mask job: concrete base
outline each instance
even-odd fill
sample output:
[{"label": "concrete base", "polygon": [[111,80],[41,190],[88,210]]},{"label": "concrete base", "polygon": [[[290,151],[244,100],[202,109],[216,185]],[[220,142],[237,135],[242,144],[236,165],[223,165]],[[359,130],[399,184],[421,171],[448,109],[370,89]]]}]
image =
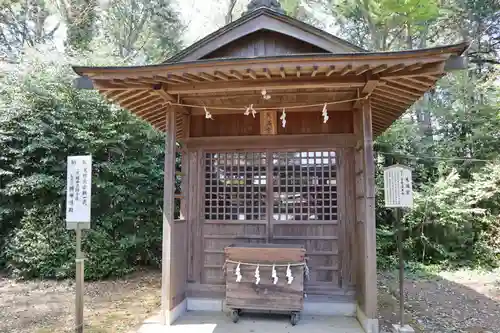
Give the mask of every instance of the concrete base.
[{"label": "concrete base", "polygon": [[356,317],[366,333],[379,333],[379,328],[378,319],[370,318],[369,319],[358,305],[356,308]]},{"label": "concrete base", "polygon": [[401,327],[401,325],[393,324],[392,327],[392,333],[413,333],[415,332],[413,328],[411,326],[407,325],[405,325]]},{"label": "concrete base", "polygon": [[[347,302],[321,302],[305,300],[302,314],[307,315],[322,315],[345,316],[349,316],[354,317],[356,314],[356,304]],[[197,298],[187,298],[187,311],[222,311],[227,312],[228,310],[223,299]]]},{"label": "concrete base", "polygon": [[187,306],[188,300],[186,299],[185,298],[182,302],[173,309],[170,311],[169,322],[171,324],[172,324],[183,314],[187,311]]},{"label": "concrete base", "polygon": [[190,312],[188,311],[170,326],[162,326],[158,315],[146,321],[139,329],[136,333],[250,333],[261,332],[284,333],[296,332],[319,333],[364,333],[362,328],[355,318],[351,317],[321,316],[311,316],[303,315],[295,327],[291,326],[289,315],[249,314],[244,314],[236,324],[225,314],[221,312],[208,312],[204,311],[196,312]]}]

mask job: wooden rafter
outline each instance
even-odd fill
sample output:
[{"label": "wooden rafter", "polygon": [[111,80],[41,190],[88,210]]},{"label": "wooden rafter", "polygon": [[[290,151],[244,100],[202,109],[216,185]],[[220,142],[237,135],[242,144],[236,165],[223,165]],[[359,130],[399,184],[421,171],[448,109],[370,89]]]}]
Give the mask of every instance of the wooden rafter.
[{"label": "wooden rafter", "polygon": [[234,70],[231,70],[230,72],[230,76],[231,75],[239,80],[243,80],[244,78],[242,74],[238,71]]},{"label": "wooden rafter", "polygon": [[197,75],[207,81],[211,82],[216,81],[216,78],[204,72],[201,72],[197,74]]}]

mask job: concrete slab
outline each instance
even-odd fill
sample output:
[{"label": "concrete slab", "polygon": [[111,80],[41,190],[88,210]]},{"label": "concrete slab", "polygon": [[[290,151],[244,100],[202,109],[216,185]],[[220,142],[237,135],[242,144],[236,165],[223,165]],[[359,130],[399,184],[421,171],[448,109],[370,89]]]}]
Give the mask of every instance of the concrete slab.
[{"label": "concrete slab", "polygon": [[174,324],[169,327],[160,325],[159,315],[147,320],[136,333],[244,333],[291,333],[295,332],[300,333],[364,333],[364,332],[358,321],[352,317],[319,316],[303,315],[296,327],[290,324],[289,316],[284,315],[266,314],[256,314],[246,313],[242,314],[238,323],[233,323],[229,317],[223,312],[187,311]]}]

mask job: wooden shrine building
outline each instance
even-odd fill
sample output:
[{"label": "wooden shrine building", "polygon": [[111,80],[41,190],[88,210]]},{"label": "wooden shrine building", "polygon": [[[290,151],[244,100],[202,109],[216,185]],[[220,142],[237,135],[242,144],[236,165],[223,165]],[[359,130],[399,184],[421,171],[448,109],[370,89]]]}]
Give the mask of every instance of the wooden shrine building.
[{"label": "wooden shrine building", "polygon": [[[341,39],[285,15],[276,1],[253,1],[242,17],[202,39],[161,64],[125,67],[74,67],[79,88],[95,89],[109,100],[128,110],[165,133],[165,168],[164,187],[163,228],[162,312],[168,325],[186,309],[221,308],[224,295],[224,248],[234,242],[302,244],[306,247],[310,277],[306,284],[306,311],[357,316],[366,332],[378,332],[377,311],[375,200],[373,140],[384,131],[448,71],[466,68],[461,54],[469,47],[467,43],[427,49],[392,52],[369,52]],[[182,193],[175,194],[175,156],[179,151],[182,156]],[[174,201],[181,199],[181,220],[174,220]]]}]

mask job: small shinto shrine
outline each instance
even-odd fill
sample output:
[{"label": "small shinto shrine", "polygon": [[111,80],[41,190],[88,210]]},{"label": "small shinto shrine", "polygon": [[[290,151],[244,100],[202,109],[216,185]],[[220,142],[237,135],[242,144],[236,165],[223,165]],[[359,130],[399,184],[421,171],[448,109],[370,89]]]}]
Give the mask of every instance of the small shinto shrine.
[{"label": "small shinto shrine", "polygon": [[[305,283],[304,312],[356,316],[366,332],[378,332],[377,304],[375,195],[373,141],[439,80],[448,71],[466,68],[462,53],[469,47],[467,43],[424,49],[395,52],[371,52],[285,15],[276,1],[253,1],[242,17],[193,44],[161,64],[125,67],[74,67],[79,88],[95,89],[107,99],[137,115],[165,134],[164,206],[157,208],[163,211],[162,313],[166,324],[171,323],[187,309],[209,308],[222,310],[225,290],[224,249],[234,243],[259,243],[302,244],[306,250],[309,278]],[[180,200],[181,219],[174,219],[174,200]],[[176,176],[182,179],[182,193],[175,193]],[[182,169],[175,171],[176,153],[181,155]]]}]

